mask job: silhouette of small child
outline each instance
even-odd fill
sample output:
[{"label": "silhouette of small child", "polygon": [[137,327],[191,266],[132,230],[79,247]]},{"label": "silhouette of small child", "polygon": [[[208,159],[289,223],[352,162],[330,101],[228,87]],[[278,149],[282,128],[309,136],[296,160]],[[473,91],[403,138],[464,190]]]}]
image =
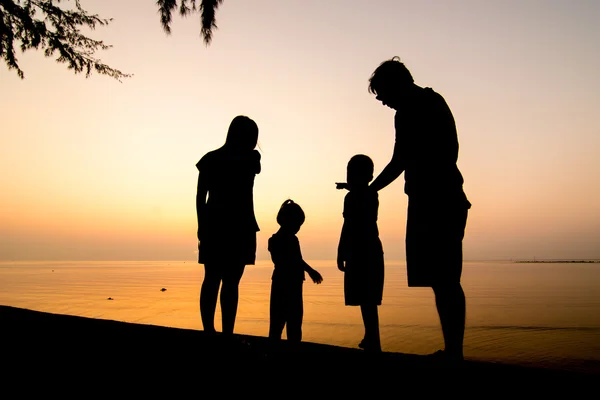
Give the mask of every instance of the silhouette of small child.
[{"label": "silhouette of small child", "polygon": [[270,303],[270,319],[269,338],[276,341],[281,339],[284,326],[286,326],[287,338],[289,342],[301,343],[302,335],[303,303],[303,283],[306,271],[315,284],[322,283],[322,275],[305,262],[302,257],[299,241],[296,235],[305,220],[305,215],[301,207],[292,200],[286,200],[281,206],[277,216],[277,221],[281,228],[268,240],[268,247],[274,266],[272,281]]},{"label": "silhouette of small child", "polygon": [[338,186],[342,185],[350,191],[345,195],[343,215],[344,221],[339,241],[337,263],[338,269],[344,272],[344,290],[345,304],[349,306],[360,306],[365,330],[365,335],[359,346],[366,351],[381,352],[379,328],[378,305],[381,306],[384,282],[384,264],[383,249],[379,236],[377,221],[379,201],[377,192],[369,188],[369,183],[373,178],[374,165],[371,159],[365,155],[355,155],[350,160],[347,166],[347,182]]}]

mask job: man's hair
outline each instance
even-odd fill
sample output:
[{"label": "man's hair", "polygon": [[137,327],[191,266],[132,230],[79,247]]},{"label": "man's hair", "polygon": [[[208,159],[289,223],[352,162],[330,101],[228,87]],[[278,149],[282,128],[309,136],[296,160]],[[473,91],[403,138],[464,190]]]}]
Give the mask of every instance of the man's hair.
[{"label": "man's hair", "polygon": [[277,215],[277,221],[280,226],[286,226],[295,225],[300,226],[304,223],[305,219],[305,215],[301,207],[291,199],[287,199],[281,206],[279,211]]},{"label": "man's hair", "polygon": [[370,93],[377,95],[379,90],[385,87],[394,87],[401,86],[413,83],[414,80],[410,72],[405,65],[401,62],[399,57],[396,56],[381,63],[375,70],[369,79],[369,87],[368,89]]}]

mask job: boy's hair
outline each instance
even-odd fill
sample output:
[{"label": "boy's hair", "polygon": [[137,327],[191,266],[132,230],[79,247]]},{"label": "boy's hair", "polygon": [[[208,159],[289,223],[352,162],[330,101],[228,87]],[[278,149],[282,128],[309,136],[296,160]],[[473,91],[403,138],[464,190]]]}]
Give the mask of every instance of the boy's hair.
[{"label": "boy's hair", "polygon": [[381,63],[374,71],[369,79],[369,87],[368,89],[370,93],[377,95],[379,90],[385,87],[393,87],[402,86],[415,82],[410,72],[398,56],[394,56],[394,57]]},{"label": "boy's hair", "polygon": [[353,173],[355,176],[368,182],[372,180],[374,169],[374,164],[371,158],[366,155],[362,154],[357,154],[350,159],[347,166],[348,172]]},{"label": "boy's hair", "polygon": [[301,207],[291,199],[289,199],[283,202],[277,215],[277,221],[280,226],[284,226],[295,225],[300,226],[304,223],[305,219],[305,215]]}]

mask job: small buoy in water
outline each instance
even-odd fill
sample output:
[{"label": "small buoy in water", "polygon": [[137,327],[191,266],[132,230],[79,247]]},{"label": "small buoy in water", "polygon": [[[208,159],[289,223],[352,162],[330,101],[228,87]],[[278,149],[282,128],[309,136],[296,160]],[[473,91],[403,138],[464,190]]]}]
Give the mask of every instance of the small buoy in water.
[{"label": "small buoy in water", "polygon": [[167,290],[166,288],[161,288],[160,291],[163,292]]},{"label": "small buoy in water", "polygon": [[108,297],[107,300],[113,300],[113,298],[112,297]]}]

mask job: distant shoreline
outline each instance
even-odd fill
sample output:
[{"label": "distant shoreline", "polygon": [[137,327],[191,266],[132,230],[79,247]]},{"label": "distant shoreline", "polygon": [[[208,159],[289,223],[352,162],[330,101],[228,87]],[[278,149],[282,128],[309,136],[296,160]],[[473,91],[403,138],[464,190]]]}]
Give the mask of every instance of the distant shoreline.
[{"label": "distant shoreline", "polygon": [[515,260],[517,261],[512,261],[515,263],[600,263],[600,260]]}]

